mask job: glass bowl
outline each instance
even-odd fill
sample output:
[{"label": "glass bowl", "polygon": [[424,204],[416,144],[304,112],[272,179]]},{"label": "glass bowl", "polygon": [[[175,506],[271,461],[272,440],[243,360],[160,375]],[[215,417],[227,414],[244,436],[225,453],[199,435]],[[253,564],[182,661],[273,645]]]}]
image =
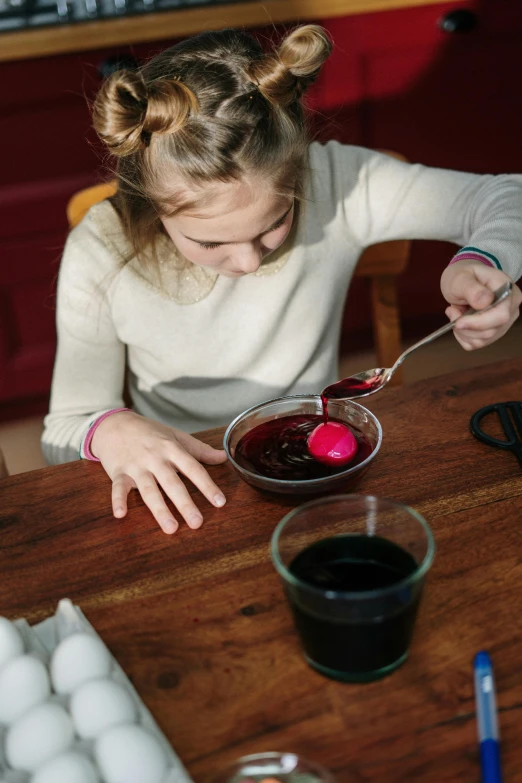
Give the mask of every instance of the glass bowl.
[{"label": "glass bowl", "polygon": [[266,752],[242,757],[221,770],[211,777],[210,783],[261,783],[265,781],[272,783],[336,783],[334,777],[325,769],[319,765],[293,753]]},{"label": "glass bowl", "polygon": [[371,412],[358,403],[350,400],[328,400],[328,411],[330,419],[351,425],[363,435],[371,449],[371,453],[361,462],[351,467],[349,462],[345,469],[334,474],[319,478],[296,480],[279,479],[265,476],[247,469],[235,460],[236,447],[241,438],[252,429],[268,421],[286,416],[305,414],[322,415],[322,403],[319,395],[299,395],[274,399],[250,408],[238,416],[228,427],[224,436],[224,448],[232,465],[245,482],[259,489],[280,494],[305,495],[328,493],[344,489],[354,484],[367,470],[380,449],[382,438],[382,429],[378,420]]}]

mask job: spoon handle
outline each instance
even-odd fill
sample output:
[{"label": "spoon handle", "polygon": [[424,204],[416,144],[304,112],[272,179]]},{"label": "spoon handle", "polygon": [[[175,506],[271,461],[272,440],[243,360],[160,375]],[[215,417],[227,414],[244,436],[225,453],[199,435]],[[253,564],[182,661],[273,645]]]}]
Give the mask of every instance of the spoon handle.
[{"label": "spoon handle", "polygon": [[482,313],[494,307],[508,296],[512,288],[512,283],[509,281],[494,291],[494,300],[487,306],[478,311],[472,308],[470,308],[464,313],[459,316],[425,337],[405,350],[397,360],[391,369],[389,377],[394,373],[396,369],[400,366],[406,357],[418,348],[431,342],[447,333],[453,329],[458,320],[464,316],[472,315],[478,312]]}]

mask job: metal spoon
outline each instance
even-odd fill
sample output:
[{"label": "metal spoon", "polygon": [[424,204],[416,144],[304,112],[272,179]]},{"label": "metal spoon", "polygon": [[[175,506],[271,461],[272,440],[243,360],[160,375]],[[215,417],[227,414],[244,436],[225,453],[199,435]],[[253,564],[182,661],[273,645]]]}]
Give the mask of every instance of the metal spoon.
[{"label": "metal spoon", "polygon": [[395,372],[401,365],[406,357],[418,348],[431,342],[453,329],[458,320],[465,315],[484,312],[494,307],[508,297],[512,287],[512,283],[508,281],[494,292],[494,299],[489,305],[478,311],[470,308],[460,316],[417,342],[402,353],[391,368],[375,368],[364,371],[344,379],[325,388],[321,395],[323,399],[350,399],[368,396],[379,391],[387,384]]}]

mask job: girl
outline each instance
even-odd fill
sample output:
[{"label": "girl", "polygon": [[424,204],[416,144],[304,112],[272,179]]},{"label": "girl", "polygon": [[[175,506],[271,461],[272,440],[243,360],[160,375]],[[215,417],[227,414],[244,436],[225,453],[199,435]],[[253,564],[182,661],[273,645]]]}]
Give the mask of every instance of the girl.
[{"label": "girl", "polygon": [[[382,154],[336,143],[309,144],[300,100],[330,53],[331,43],[322,28],[310,25],[293,30],[277,49],[264,54],[251,36],[230,30],[200,34],[158,55],[138,72],[120,71],[107,79],[94,104],[94,128],[117,160],[118,196],[93,207],[67,240],[59,278],[57,323],[59,336],[50,412],[46,419],[42,448],[52,464],[81,457],[100,461],[112,481],[112,504],[115,517],[126,515],[128,491],[136,487],[164,532],[173,533],[179,526],[162,496],[161,487],[190,528],[198,528],[204,519],[177,473],[187,476],[214,506],[223,506],[225,498],[202,465],[225,462],[226,456],[187,433],[225,424],[249,406],[278,396],[317,392],[338,378],[337,351],[345,294],[360,253],[367,245],[398,238],[450,240],[461,247],[443,274],[441,284],[451,320],[470,306],[479,309],[491,302],[493,289],[522,273],[522,177],[480,176],[405,164]],[[487,313],[461,320],[454,334],[465,349],[476,349],[501,337],[515,320],[522,296],[517,287],[506,302]],[[133,409],[123,408],[125,371]]]}]

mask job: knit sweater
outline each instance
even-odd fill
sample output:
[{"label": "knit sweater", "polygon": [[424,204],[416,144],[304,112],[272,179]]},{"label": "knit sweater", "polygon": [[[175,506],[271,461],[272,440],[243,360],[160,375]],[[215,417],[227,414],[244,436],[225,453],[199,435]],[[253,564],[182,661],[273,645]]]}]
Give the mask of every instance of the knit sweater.
[{"label": "knit sweater", "polygon": [[516,279],[522,274],[522,175],[475,175],[408,164],[371,150],[334,143],[310,145],[308,189],[294,230],[286,244],[266,259],[257,273],[231,279],[181,260],[167,236],[160,242],[158,272],[134,259],[118,218],[109,200],[94,206],[68,237],[59,274],[57,313],[58,343],[49,413],[44,422],[43,449],[48,462],[57,463],[77,459],[90,424],[107,410],[122,407],[125,375],[135,411],[143,415],[189,432],[227,424],[242,411],[265,400],[284,395],[315,394],[338,378],[338,347],[346,292],[361,252],[369,245],[393,239],[441,239],[467,248],[462,255],[478,255]]}]

